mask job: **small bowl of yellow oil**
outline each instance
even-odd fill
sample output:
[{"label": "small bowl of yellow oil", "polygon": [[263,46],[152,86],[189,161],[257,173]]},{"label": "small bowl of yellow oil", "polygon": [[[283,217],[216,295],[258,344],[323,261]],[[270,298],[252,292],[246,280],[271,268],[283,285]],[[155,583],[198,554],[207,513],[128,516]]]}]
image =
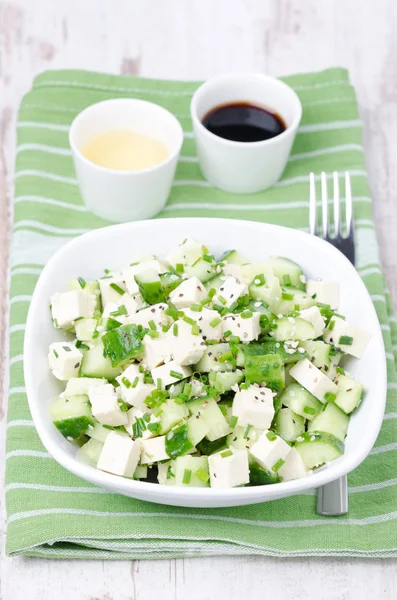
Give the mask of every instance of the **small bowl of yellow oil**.
[{"label": "small bowl of yellow oil", "polygon": [[81,193],[87,208],[100,217],[113,222],[133,221],[150,218],[160,212],[165,205],[171,189],[183,139],[183,130],[178,120],[168,111],[162,107],[153,103],[136,99],[113,99],[91,105],[77,115],[70,128],[69,139]]}]

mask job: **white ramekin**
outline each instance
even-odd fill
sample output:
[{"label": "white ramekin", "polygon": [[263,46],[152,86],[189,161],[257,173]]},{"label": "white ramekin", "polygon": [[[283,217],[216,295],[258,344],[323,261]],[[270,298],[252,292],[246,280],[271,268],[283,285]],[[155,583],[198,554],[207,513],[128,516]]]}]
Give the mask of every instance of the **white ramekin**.
[{"label": "white ramekin", "polygon": [[[297,95],[289,86],[275,78],[261,74],[248,73],[224,75],[210,79],[197,89],[191,101],[191,115],[196,142],[198,158],[203,175],[212,185],[225,191],[237,193],[253,193],[266,189],[278,181],[284,171],[301,118],[302,112],[301,103]],[[226,140],[208,131],[202,124],[202,120],[208,111],[217,106],[234,101],[246,101],[263,106],[279,114],[284,120],[287,126],[285,131],[272,139],[249,143]]]},{"label": "white ramekin", "polygon": [[[152,217],[162,210],[170,192],[183,140],[183,130],[178,120],[167,110],[153,103],[137,99],[111,99],[91,105],[76,116],[70,128],[69,137],[77,177],[83,199],[88,209],[97,215],[112,222],[121,222],[147,219]],[[127,129],[151,136],[164,144],[169,153],[166,160],[151,168],[134,171],[119,171],[98,166],[83,156],[82,149],[94,137],[105,131]]]}]

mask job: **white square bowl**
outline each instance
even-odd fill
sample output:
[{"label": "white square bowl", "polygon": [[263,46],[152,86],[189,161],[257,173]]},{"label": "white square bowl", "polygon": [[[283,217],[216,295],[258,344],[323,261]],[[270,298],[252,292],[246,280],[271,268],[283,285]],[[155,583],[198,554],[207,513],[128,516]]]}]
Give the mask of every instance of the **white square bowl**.
[{"label": "white square bowl", "polygon": [[[248,221],[196,218],[178,218],[136,222],[112,226],[87,233],[64,245],[47,263],[37,283],[28,314],[24,350],[24,375],[30,410],[41,441],[55,460],[72,473],[94,484],[124,495],[157,503],[189,507],[224,507],[257,503],[281,498],[323,485],[351,471],[361,463],[371,450],[380,429],[385,407],[387,383],[385,354],[382,336],[376,313],[369,295],[360,277],[352,265],[339,251],[323,240],[293,229]],[[365,390],[364,400],[352,416],[347,436],[344,455],[307,477],[293,481],[264,486],[227,489],[195,488],[163,486],[124,478],[103,472],[79,461],[75,456],[77,448],[63,437],[53,424],[48,409],[51,402],[64,388],[52,375],[47,365],[47,354],[50,343],[63,339],[62,331],[54,329],[49,310],[50,295],[58,291],[67,290],[69,279],[81,276],[88,280],[98,278],[105,268],[116,270],[147,252],[162,257],[188,235],[206,243],[213,254],[219,255],[228,249],[237,249],[251,261],[260,261],[271,255],[286,256],[301,265],[306,275],[311,278],[319,277],[340,283],[341,297],[340,312],[369,332],[372,337],[363,359],[351,361],[349,368],[357,380],[363,383]]]}]

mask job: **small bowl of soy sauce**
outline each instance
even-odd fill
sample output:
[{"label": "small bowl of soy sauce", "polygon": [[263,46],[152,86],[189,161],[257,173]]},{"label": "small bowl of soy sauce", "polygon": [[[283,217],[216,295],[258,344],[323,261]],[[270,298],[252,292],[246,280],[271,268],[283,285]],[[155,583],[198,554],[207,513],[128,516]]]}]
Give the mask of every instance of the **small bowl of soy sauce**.
[{"label": "small bowl of soy sauce", "polygon": [[275,184],[280,178],[286,166],[302,113],[302,106],[296,93],[286,84],[270,76],[249,73],[225,75],[210,79],[198,88],[192,97],[191,112],[198,156],[201,170],[205,178],[214,186],[225,191],[237,193],[253,193],[261,191]]}]

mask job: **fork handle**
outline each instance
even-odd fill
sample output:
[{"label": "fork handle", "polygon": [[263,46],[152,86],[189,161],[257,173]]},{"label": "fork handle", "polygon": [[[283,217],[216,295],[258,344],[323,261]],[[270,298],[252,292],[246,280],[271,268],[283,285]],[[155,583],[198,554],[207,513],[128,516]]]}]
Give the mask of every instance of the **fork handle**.
[{"label": "fork handle", "polygon": [[327,484],[318,489],[317,494],[317,506],[316,510],[317,514],[325,516],[340,516],[348,513],[348,499],[347,476],[345,475]]}]

